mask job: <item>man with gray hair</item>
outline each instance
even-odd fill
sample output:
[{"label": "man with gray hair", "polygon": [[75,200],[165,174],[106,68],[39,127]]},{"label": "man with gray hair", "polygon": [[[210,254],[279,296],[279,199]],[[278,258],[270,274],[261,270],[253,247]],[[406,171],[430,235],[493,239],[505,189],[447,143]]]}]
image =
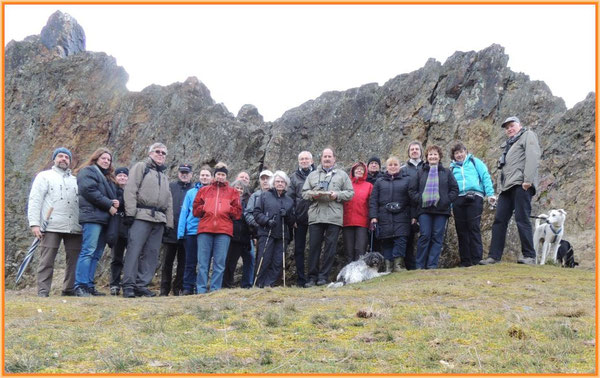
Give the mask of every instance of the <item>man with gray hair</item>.
[{"label": "man with gray hair", "polygon": [[125,212],[125,224],[131,224],[123,270],[123,296],[129,298],[140,296],[151,297],[157,295],[147,288],[151,281],[157,268],[162,236],[165,226],[173,230],[173,203],[167,176],[164,172],[167,168],[164,164],[168,150],[163,143],[155,143],[148,149],[149,157],[143,161],[137,163],[131,168],[129,178],[124,190]]},{"label": "man with gray hair", "polygon": [[511,218],[514,213],[520,240],[523,258],[518,259],[518,263],[534,265],[536,255],[533,242],[533,231],[529,218],[531,211],[531,199],[535,195],[538,184],[538,172],[540,156],[540,149],[537,136],[533,131],[523,128],[518,118],[513,116],[507,118],[501,125],[508,138],[501,146],[503,152],[498,161],[499,177],[497,184],[497,192],[499,192],[495,217],[492,229],[492,237],[487,259],[479,261],[481,265],[495,264],[500,261],[504,250],[508,225]]},{"label": "man with gray hair", "polygon": [[[302,197],[310,202],[308,213],[309,223],[309,233],[310,245],[308,281],[304,287],[320,286],[327,284],[329,280],[329,276],[334,260],[338,236],[343,224],[343,202],[351,200],[354,195],[354,191],[351,180],[345,171],[334,166],[336,159],[332,148],[325,148],[322,153],[320,166],[308,175],[302,189]],[[323,241],[323,262],[320,266],[321,249]]]},{"label": "man with gray hair", "polygon": [[295,243],[294,254],[294,258],[296,266],[297,280],[296,285],[303,288],[306,283],[305,268],[305,256],[306,238],[308,231],[308,210],[310,202],[302,198],[302,188],[307,177],[314,170],[313,157],[309,151],[301,151],[298,156],[298,169],[291,174],[289,188],[287,192],[289,197],[293,199],[296,218],[296,222],[294,226],[294,239]]}]

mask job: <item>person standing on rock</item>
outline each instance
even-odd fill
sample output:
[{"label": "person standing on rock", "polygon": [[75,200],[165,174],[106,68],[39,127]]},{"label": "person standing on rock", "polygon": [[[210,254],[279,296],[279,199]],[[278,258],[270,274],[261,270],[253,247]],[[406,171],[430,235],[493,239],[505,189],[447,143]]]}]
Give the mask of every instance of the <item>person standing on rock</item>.
[{"label": "person standing on rock", "polygon": [[182,205],[178,223],[177,234],[178,240],[183,240],[185,247],[185,265],[183,279],[183,290],[182,295],[192,295],[196,293],[197,267],[198,258],[197,239],[197,234],[199,219],[193,215],[193,202],[197,193],[201,187],[210,185],[212,181],[212,172],[208,166],[201,168],[199,176],[200,181],[187,191]]},{"label": "person standing on rock", "polygon": [[[52,159],[54,163],[53,168],[38,173],[33,182],[28,201],[28,220],[31,231],[36,238],[41,239],[40,246],[39,263],[37,273],[37,296],[42,297],[48,297],[51,287],[55,260],[61,241],[63,241],[66,254],[66,267],[61,296],[75,296],[74,288],[76,265],[81,246],[81,227],[79,223],[79,205],[77,181],[69,169],[72,159],[72,153],[65,147],[60,147],[53,151]],[[43,233],[40,228],[51,209],[52,209],[46,228]]]},{"label": "person standing on rock", "polygon": [[499,179],[497,185],[498,199],[494,222],[492,228],[492,237],[488,257],[480,262],[481,265],[495,264],[500,261],[504,250],[508,225],[511,218],[514,213],[520,240],[523,258],[518,259],[518,263],[534,265],[536,255],[533,242],[533,231],[529,217],[531,212],[531,199],[535,195],[538,184],[538,173],[540,157],[540,149],[537,136],[532,130],[522,127],[520,120],[516,116],[506,118],[502,125],[508,138],[501,146],[503,152],[498,161]]},{"label": "person standing on rock", "polygon": [[460,261],[460,266],[467,267],[478,264],[482,259],[483,250],[480,227],[484,201],[486,195],[489,203],[493,205],[496,199],[491,179],[486,164],[468,152],[466,146],[459,141],[451,149],[452,162],[450,167],[458,184],[459,190],[458,197],[453,205],[453,211],[458,241]]},{"label": "person standing on rock", "polygon": [[173,228],[173,203],[168,178],[164,172],[167,168],[164,164],[168,150],[163,143],[154,143],[149,148],[148,152],[149,156],[143,161],[137,163],[131,168],[129,178],[124,191],[125,210],[126,214],[125,223],[130,225],[129,235],[123,270],[123,296],[127,298],[138,296],[152,297],[157,294],[147,288],[153,277],[157,267],[162,236],[165,228]]},{"label": "person standing on rock", "polygon": [[[233,221],[239,219],[242,213],[240,198],[238,191],[230,186],[227,181],[228,168],[224,163],[220,162],[215,165],[214,174],[215,178],[211,185],[201,188],[194,199],[193,208],[193,215],[200,218],[197,231],[198,259],[197,293],[200,294],[221,289],[227,254],[230,242],[233,235]],[[209,273],[211,265],[211,259],[213,264],[212,275],[209,282]]]},{"label": "person standing on rock", "polygon": [[[345,172],[335,166],[336,159],[332,148],[325,148],[322,153],[321,162],[317,169],[309,174],[303,186],[302,197],[311,202],[308,212],[310,248],[308,281],[305,287],[319,286],[327,284],[335,256],[337,240],[343,224],[343,203],[352,199],[354,192],[351,180]],[[320,265],[321,250],[323,242],[323,263]]]},{"label": "person standing on rock", "polygon": [[308,231],[308,210],[310,202],[302,198],[302,188],[307,177],[314,170],[313,157],[309,151],[301,151],[298,156],[298,169],[291,174],[290,179],[290,185],[287,193],[294,202],[295,213],[296,217],[296,222],[294,226],[294,239],[295,243],[294,252],[294,258],[296,266],[297,280],[296,285],[303,288],[306,283],[305,266],[305,256],[306,238]]},{"label": "person standing on rock", "polygon": [[[116,183],[112,161],[112,154],[107,148],[98,148],[77,172],[77,180],[79,195],[79,221],[82,226],[82,244],[76,268],[75,293],[77,297],[100,296],[106,295],[96,289],[94,281],[97,264],[102,256],[109,237],[109,222],[118,220],[110,218],[117,214],[120,203],[117,198]],[[111,239],[116,240],[117,227]]]},{"label": "person standing on rock", "polygon": [[121,275],[123,267],[123,258],[127,242],[129,227],[123,223],[125,212],[125,207],[123,198],[124,188],[128,180],[129,171],[127,167],[120,167],[115,170],[115,176],[117,184],[116,192],[119,203],[118,211],[116,215],[119,216],[119,222],[117,239],[111,250],[111,262],[110,266],[111,270],[110,293],[116,296],[120,294],[121,286]]},{"label": "person standing on rock", "polygon": [[[417,170],[423,165],[423,149],[421,143],[416,140],[409,143],[407,152],[409,159],[401,168],[400,175],[409,177],[409,179],[413,177],[417,174]],[[411,227],[406,246],[406,255],[404,259],[405,266],[407,270],[412,270],[416,269],[415,251],[417,236],[419,232],[419,227],[417,219],[415,218],[411,220]]]},{"label": "person standing on rock", "polygon": [[[166,229],[170,232],[163,232],[163,242],[166,246],[163,257],[161,279],[160,296],[168,296],[171,289],[174,296],[180,295],[183,290],[183,277],[184,273],[186,252],[185,253],[184,241],[177,238],[177,233],[179,218],[185,196],[188,190],[192,188],[192,166],[189,164],[181,164],[178,169],[178,181],[170,183],[169,186],[172,197],[173,205],[173,211],[174,229]],[[172,278],[173,265],[176,257],[177,261],[176,276],[174,281]]]}]

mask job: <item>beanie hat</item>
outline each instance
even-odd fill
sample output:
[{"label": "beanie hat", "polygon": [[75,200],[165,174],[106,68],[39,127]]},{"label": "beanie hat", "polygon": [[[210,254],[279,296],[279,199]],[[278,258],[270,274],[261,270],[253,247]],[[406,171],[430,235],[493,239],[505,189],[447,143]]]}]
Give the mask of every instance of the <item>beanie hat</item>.
[{"label": "beanie hat", "polygon": [[375,156],[371,157],[368,161],[367,166],[372,162],[374,161],[377,162],[380,167],[381,167],[381,162],[380,158],[379,158]]},{"label": "beanie hat", "polygon": [[54,160],[59,153],[63,153],[69,156],[69,160],[72,161],[72,155],[71,151],[64,147],[60,147],[56,149],[55,149],[52,156],[52,160]]},{"label": "beanie hat", "polygon": [[115,170],[115,176],[122,173],[127,175],[127,176],[129,175],[129,171],[127,167],[120,167]]}]

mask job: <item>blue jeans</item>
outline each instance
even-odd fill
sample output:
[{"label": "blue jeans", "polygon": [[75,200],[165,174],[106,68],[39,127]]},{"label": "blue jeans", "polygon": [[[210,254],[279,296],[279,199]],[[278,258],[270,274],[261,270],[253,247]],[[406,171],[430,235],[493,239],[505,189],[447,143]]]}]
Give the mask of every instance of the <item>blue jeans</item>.
[{"label": "blue jeans", "polygon": [[250,246],[251,244],[250,253],[250,257],[247,264],[245,260],[243,263],[243,271],[241,285],[242,288],[251,288],[253,284],[254,278],[255,256],[256,256],[254,243],[251,239]]},{"label": "blue jeans", "polygon": [[418,219],[420,226],[420,234],[417,245],[417,250],[416,263],[417,269],[434,269],[438,267],[438,261],[440,256],[444,237],[445,227],[448,217],[447,215],[435,214],[421,214]]},{"label": "blue jeans", "polygon": [[185,258],[185,265],[183,279],[183,289],[191,292],[195,292],[197,276],[196,272],[198,259],[197,235],[184,235],[184,246],[186,255]]},{"label": "blue jeans", "polygon": [[197,288],[197,293],[206,293],[208,290],[208,277],[210,268],[211,258],[213,261],[213,272],[210,285],[210,290],[215,291],[221,289],[227,254],[231,237],[226,234],[201,233],[197,235],[198,253],[198,271],[196,284]]},{"label": "blue jeans", "polygon": [[98,262],[102,256],[106,244],[105,237],[105,225],[94,223],[82,223],[82,241],[81,250],[78,259],[76,269],[75,283],[74,287],[94,288],[94,278],[96,269]]},{"label": "blue jeans", "polygon": [[401,257],[405,257],[408,237],[406,236],[398,236],[398,237],[383,239],[381,240],[381,244],[384,257],[387,260],[392,260]]}]

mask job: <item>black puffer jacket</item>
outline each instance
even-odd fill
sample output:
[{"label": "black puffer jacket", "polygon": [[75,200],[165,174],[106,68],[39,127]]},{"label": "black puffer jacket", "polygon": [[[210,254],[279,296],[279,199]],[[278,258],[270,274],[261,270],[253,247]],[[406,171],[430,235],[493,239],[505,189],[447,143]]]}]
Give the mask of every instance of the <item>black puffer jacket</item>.
[{"label": "black puffer jacket", "polygon": [[117,199],[116,190],[116,185],[105,177],[95,164],[82,168],[77,175],[77,181],[79,196],[79,224],[92,223],[107,224],[111,216],[109,210],[112,206],[112,200]]},{"label": "black puffer jacket", "polygon": [[409,191],[411,199],[417,210],[417,217],[424,213],[450,215],[451,211],[450,208],[452,203],[456,200],[459,191],[457,182],[451,171],[438,164],[439,188],[440,199],[435,207],[422,208],[422,195],[425,188],[430,168],[429,164],[425,163],[411,179]]},{"label": "black puffer jacket", "polygon": [[[241,216],[239,220],[233,220],[233,235],[231,241],[232,242],[243,244],[250,250],[251,231],[246,221],[245,217]],[[249,194],[241,197],[242,208],[246,208],[249,198]]]},{"label": "black puffer jacket", "polygon": [[[379,239],[393,238],[400,236],[408,236],[410,232],[410,226],[413,209],[408,190],[409,190],[410,178],[399,173],[393,176],[386,172],[376,181],[371,194],[369,205],[369,219],[377,218],[379,230]],[[392,213],[386,209],[386,203],[399,202],[401,210],[397,213]]]},{"label": "black puffer jacket", "polygon": [[290,180],[290,185],[286,193],[294,202],[295,211],[296,219],[296,223],[306,225],[308,225],[308,210],[311,202],[302,198],[302,189],[305,181],[309,173],[314,170],[314,165],[311,165],[311,170],[305,174],[300,167],[291,175]]},{"label": "black puffer jacket", "polygon": [[[276,239],[282,239],[282,218],[280,215],[280,209],[284,208],[286,213],[285,220],[286,225],[285,230],[285,239],[289,241],[291,238],[290,230],[296,221],[295,213],[292,199],[283,192],[280,197],[275,189],[270,189],[261,194],[257,200],[253,214],[256,221],[260,226],[258,232],[258,236],[267,236],[271,230],[270,237]],[[268,221],[274,217],[276,223],[271,229],[268,225]]]},{"label": "black puffer jacket", "polygon": [[373,174],[369,173],[367,173],[367,176],[366,181],[372,184],[374,186],[377,180],[378,179],[383,176],[383,173],[379,171],[378,171]]},{"label": "black puffer jacket", "polygon": [[162,241],[165,243],[169,243],[173,244],[177,243],[177,233],[179,217],[181,212],[182,205],[186,194],[188,190],[192,188],[195,185],[192,183],[185,183],[179,180],[176,182],[172,182],[168,185],[172,196],[173,206],[173,214],[174,228],[168,232],[164,232]]},{"label": "black puffer jacket", "polygon": [[124,201],[123,197],[124,189],[118,186],[117,186],[116,190],[117,196],[118,201],[119,199],[119,206],[117,214],[115,216],[119,216],[118,235],[120,238],[127,239],[128,237],[129,226],[124,223],[125,210]]}]

